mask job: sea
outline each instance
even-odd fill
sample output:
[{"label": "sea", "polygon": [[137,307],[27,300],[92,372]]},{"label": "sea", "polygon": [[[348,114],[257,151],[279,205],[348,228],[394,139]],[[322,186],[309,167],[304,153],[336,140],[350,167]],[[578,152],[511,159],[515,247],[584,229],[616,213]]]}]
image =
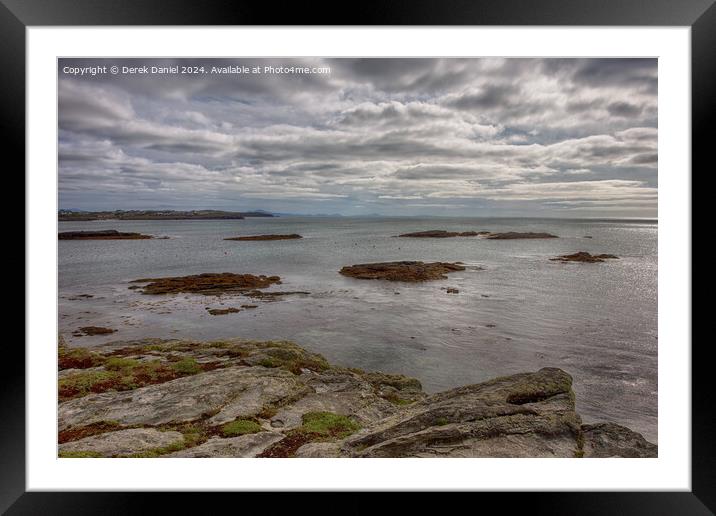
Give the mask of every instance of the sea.
[{"label": "sea", "polygon": [[[657,246],[658,226],[656,220],[368,217],[269,217],[238,220],[122,221],[59,222],[59,231],[115,229],[169,238],[141,240],[58,241],[58,328],[70,345],[87,347],[112,341],[154,337],[210,340],[231,337],[290,340],[322,355],[336,365],[403,374],[419,378],[426,392],[432,393],[500,376],[558,366],[573,376],[577,410],[585,423],[609,420],[629,427],[658,443],[657,420]],[[306,291],[271,302],[234,296],[174,295],[150,296],[129,288],[133,279],[206,273],[221,272],[279,275],[282,282],[266,291]],[[400,260],[463,262],[467,269],[449,274],[448,279],[421,283],[404,283],[354,279],[337,273],[345,265]],[[560,236],[555,239],[493,240],[476,237],[435,239],[395,237],[401,233],[431,230],[548,232]],[[558,263],[548,258],[579,251],[616,254],[620,259],[598,263]],[[299,240],[267,241],[227,241],[223,238],[246,235],[293,233],[304,236]],[[91,325],[115,328],[117,332],[107,336],[72,336],[78,327]],[[220,316],[209,315],[207,308],[238,307],[252,303],[258,307]]]}]

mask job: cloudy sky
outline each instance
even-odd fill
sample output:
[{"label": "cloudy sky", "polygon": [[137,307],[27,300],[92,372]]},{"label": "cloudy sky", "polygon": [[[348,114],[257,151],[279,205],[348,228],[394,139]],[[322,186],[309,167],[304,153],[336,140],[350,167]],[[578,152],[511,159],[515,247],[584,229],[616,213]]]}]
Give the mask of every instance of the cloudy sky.
[{"label": "cloudy sky", "polygon": [[[657,217],[657,59],[329,59],[303,58],[299,59],[60,59],[59,64],[59,201],[62,209],[261,209],[285,213],[367,215]],[[204,74],[123,74],[121,66],[204,66]],[[228,66],[265,67],[309,67],[313,73],[211,73],[211,68]],[[107,73],[79,75],[71,71],[92,66],[107,66]],[[120,74],[109,73],[110,66],[120,66]]]}]

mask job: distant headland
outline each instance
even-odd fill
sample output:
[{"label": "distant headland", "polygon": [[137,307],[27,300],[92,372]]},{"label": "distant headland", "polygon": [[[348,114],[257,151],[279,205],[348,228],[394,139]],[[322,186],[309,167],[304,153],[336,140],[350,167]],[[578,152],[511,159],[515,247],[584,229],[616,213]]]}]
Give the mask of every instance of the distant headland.
[{"label": "distant headland", "polygon": [[58,210],[58,221],[84,221],[107,220],[208,220],[231,219],[241,219],[253,217],[275,217],[271,213],[263,211],[236,212],[215,210],[195,210],[187,211],[165,210],[126,210],[104,211],[88,211]]}]

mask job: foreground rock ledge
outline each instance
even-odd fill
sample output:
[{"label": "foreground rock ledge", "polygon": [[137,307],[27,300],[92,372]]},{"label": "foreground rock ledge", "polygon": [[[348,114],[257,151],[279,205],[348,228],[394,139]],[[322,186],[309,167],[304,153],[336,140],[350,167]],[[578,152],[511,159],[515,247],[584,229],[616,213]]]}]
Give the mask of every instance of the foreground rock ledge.
[{"label": "foreground rock ledge", "polygon": [[59,240],[125,240],[148,239],[154,238],[153,236],[130,232],[120,232],[116,230],[102,230],[98,231],[75,231],[61,232],[57,235]]},{"label": "foreground rock ledge", "polygon": [[[657,447],[627,428],[613,423],[583,425],[575,411],[571,377],[561,369],[547,368],[461,387],[429,396],[423,393],[419,380],[405,376],[330,366],[324,358],[287,341],[255,341],[236,339],[209,342],[149,339],[113,343],[88,349],[60,347],[61,356],[77,359],[60,363],[75,368],[61,370],[61,382],[81,381],[91,392],[58,405],[60,457],[522,457],[657,457]],[[104,370],[128,376],[167,364],[185,364],[189,361],[209,367],[180,369],[185,376],[142,387],[119,383],[115,390],[105,390],[101,380]]]},{"label": "foreground rock ledge", "polygon": [[296,234],[287,234],[283,235],[279,234],[268,234],[266,235],[259,235],[245,236],[225,238],[224,240],[231,241],[263,241],[282,240],[299,239],[304,238],[300,235]]},{"label": "foreground rock ledge", "polygon": [[411,282],[419,282],[433,280],[447,279],[446,273],[465,270],[464,266],[458,263],[452,263],[438,262],[426,263],[419,261],[400,261],[398,262],[390,262],[359,264],[344,267],[339,271],[342,275],[360,279]]}]

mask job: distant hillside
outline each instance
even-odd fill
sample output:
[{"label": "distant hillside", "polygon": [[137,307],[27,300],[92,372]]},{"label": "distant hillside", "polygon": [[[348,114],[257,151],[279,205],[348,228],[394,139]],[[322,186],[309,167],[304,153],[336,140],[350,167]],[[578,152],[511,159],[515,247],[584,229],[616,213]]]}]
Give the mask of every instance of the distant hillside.
[{"label": "distant hillside", "polygon": [[105,211],[94,212],[90,211],[81,211],[59,210],[58,215],[58,220],[63,221],[84,221],[107,220],[207,220],[230,219],[240,219],[252,217],[273,217],[273,214],[263,211],[235,212],[215,210],[198,210],[186,211],[164,210],[127,210]]}]

